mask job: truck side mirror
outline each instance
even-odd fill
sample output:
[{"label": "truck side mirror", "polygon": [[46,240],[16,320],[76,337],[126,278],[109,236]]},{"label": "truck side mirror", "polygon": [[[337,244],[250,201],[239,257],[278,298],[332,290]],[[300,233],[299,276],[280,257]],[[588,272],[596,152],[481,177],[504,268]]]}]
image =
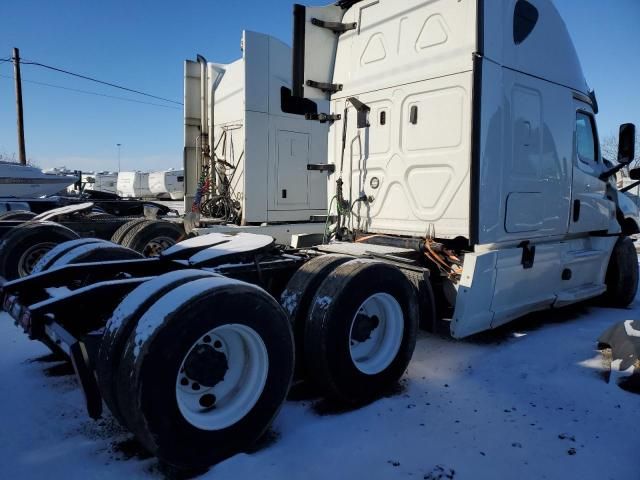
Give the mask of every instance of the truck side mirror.
[{"label": "truck side mirror", "polygon": [[628,164],[632,162],[635,156],[635,124],[630,123],[620,125],[619,135],[618,158],[618,162],[624,164]]},{"label": "truck side mirror", "polygon": [[631,169],[629,173],[629,176],[631,180],[640,180],[640,168],[633,168],[635,169]]}]

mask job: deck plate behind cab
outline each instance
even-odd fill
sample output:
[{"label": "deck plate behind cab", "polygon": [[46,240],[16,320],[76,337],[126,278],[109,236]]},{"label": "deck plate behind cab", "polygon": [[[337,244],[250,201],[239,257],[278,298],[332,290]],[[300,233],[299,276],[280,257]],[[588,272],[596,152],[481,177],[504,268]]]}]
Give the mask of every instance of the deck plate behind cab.
[{"label": "deck plate behind cab", "polygon": [[227,261],[234,257],[259,253],[272,247],[275,243],[272,236],[246,233],[242,232],[234,235],[223,233],[213,233],[192,238],[179,243],[164,251],[161,255],[164,259],[173,260],[188,260],[189,265],[205,267],[217,265],[223,261]]}]

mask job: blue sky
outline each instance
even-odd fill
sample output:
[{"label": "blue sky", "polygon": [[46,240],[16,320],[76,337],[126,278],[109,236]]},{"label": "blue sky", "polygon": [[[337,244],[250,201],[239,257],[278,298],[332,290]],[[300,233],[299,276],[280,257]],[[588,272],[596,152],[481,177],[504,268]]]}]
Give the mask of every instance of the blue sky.
[{"label": "blue sky", "polygon": [[[212,61],[227,62],[240,57],[240,39],[243,28],[267,33],[291,43],[291,0],[183,2],[163,0],[112,0],[105,2],[78,0],[5,0],[0,8],[1,17],[6,19],[0,33],[0,58],[10,57],[13,46],[20,47],[22,57],[182,101],[183,61],[200,53]],[[51,88],[25,82],[30,80],[150,102],[154,101],[25,64],[23,68],[27,155],[41,167],[62,166],[84,169],[117,169],[117,143],[122,143],[122,169],[158,169],[181,166],[183,121],[181,110],[120,101]],[[640,23],[640,0],[555,0],[569,28],[590,84],[597,92],[601,109],[598,120],[601,137],[615,133],[619,124],[630,121],[640,125],[640,56],[637,30]],[[12,65],[3,62],[0,66],[0,154],[16,152],[15,113],[13,90]],[[321,5],[329,2],[315,0],[307,3]]]}]

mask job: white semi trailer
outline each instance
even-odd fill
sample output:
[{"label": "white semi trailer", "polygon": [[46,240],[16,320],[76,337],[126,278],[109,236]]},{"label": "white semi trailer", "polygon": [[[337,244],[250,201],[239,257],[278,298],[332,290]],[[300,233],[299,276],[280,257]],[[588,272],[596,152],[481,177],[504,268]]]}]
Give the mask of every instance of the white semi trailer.
[{"label": "white semi trailer", "polygon": [[[318,394],[353,406],[370,401],[385,393],[404,373],[413,353],[419,323],[431,330],[444,326],[457,339],[490,329],[528,312],[562,306],[599,296],[611,306],[626,307],[634,298],[638,282],[637,258],[611,177],[634,157],[635,126],[626,123],[620,130],[619,166],[605,166],[598,148],[595,95],[588,89],[567,29],[550,0],[342,1],[324,8],[294,6],[293,92],[287,103],[306,116],[308,129],[329,124],[329,162],[306,163],[312,173],[328,176],[330,213],[323,241],[309,250],[287,249],[267,235],[216,233],[183,241],[152,259],[132,260],[126,248],[117,262],[117,245],[109,248],[110,261],[102,261],[100,247],[74,242],[58,245],[38,263],[35,275],[1,285],[3,307],[30,335],[72,359],[92,417],[100,416],[103,402],[149,451],[176,468],[202,468],[245,449],[264,433],[285,400],[294,376],[314,386]],[[261,131],[263,182],[276,136],[264,106],[274,98],[266,82],[263,93],[242,109],[246,131]],[[256,189],[264,212],[270,216],[266,189]],[[245,191],[245,216],[254,203],[253,190]],[[78,318],[77,305],[92,305]],[[245,56],[252,51],[245,35]]]},{"label": "white semi trailer", "polygon": [[149,189],[154,197],[160,199],[183,200],[184,196],[184,170],[179,170],[169,169],[169,170],[149,172]]}]

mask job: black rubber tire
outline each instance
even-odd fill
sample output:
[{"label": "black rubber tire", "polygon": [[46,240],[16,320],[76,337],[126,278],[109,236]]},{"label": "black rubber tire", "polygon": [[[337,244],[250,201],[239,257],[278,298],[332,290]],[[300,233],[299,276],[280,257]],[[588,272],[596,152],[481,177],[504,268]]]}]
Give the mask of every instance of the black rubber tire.
[{"label": "black rubber tire", "polygon": [[438,333],[438,318],[436,310],[436,302],[433,290],[429,279],[422,273],[414,271],[403,270],[404,274],[414,287],[415,289],[419,307],[419,325],[422,330],[432,333]]},{"label": "black rubber tire", "polygon": [[150,247],[150,243],[162,238],[164,242],[168,242],[164,249],[168,248],[184,239],[186,236],[184,229],[180,224],[167,221],[155,220],[138,224],[131,228],[122,239],[120,243],[122,245],[142,253],[146,257],[153,256],[157,256],[163,251],[157,248],[153,249]]},{"label": "black rubber tire", "polygon": [[129,232],[130,229],[143,222],[150,222],[151,220],[144,218],[136,218],[120,226],[114,233],[111,238],[111,241],[115,243],[120,244],[125,235]]},{"label": "black rubber tire", "polygon": [[[32,222],[20,226],[12,230],[3,237],[0,246],[0,275],[9,281],[29,273],[40,258],[34,258],[31,266],[24,264],[23,256],[33,249],[40,248],[43,255],[56,245],[67,241],[79,238],[77,234],[68,228],[52,222]],[[37,257],[37,251],[33,253]]]},{"label": "black rubber tire", "polygon": [[104,240],[93,238],[80,238],[75,240],[71,240],[60,244],[53,248],[40,259],[33,269],[32,273],[39,273],[48,270],[52,264],[62,256],[71,250],[79,246],[97,243],[108,243]]},{"label": "black rubber tire", "polygon": [[[291,328],[286,314],[276,300],[259,287],[223,278],[205,278],[176,288],[157,301],[140,320],[136,329],[128,339],[118,372],[118,403],[127,423],[144,446],[164,463],[179,469],[197,469],[207,467],[251,446],[268,428],[284,402],[291,384],[294,364],[294,348]],[[199,339],[214,328],[231,324],[248,326],[260,336],[268,354],[268,370],[265,385],[256,403],[248,414],[232,425],[218,430],[203,430],[189,423],[182,415],[177,403],[176,384],[179,369],[184,357]],[[166,305],[172,305],[167,312]]]},{"label": "black rubber tire", "polygon": [[8,220],[17,221],[27,221],[33,219],[36,215],[35,213],[30,211],[24,210],[17,210],[5,212],[0,214],[0,221]]},{"label": "black rubber tire", "polygon": [[353,257],[337,254],[327,254],[312,259],[299,268],[291,278],[288,283],[280,298],[280,303],[288,314],[292,327],[296,349],[296,355],[297,359],[295,373],[296,379],[304,379],[305,373],[304,358],[304,338],[306,321],[311,303],[318,288],[328,275],[339,266],[353,259]]},{"label": "black rubber tire", "polygon": [[606,274],[605,283],[607,287],[607,291],[603,294],[603,300],[609,306],[617,308],[624,308],[630,305],[635,298],[638,286],[638,256],[633,241],[628,237],[620,237],[616,243],[612,252]]},{"label": "black rubber tire", "polygon": [[[419,308],[414,287],[399,269],[386,263],[357,259],[343,264],[329,274],[320,286],[313,300],[305,331],[305,364],[309,381],[327,397],[338,402],[357,405],[368,402],[388,392],[404,373],[414,351],[419,324],[418,314]],[[386,368],[375,374],[367,374],[358,369],[351,356],[350,349],[350,333],[354,318],[364,301],[375,293],[388,293],[398,302],[402,310],[404,331],[398,352]]]},{"label": "black rubber tire", "polygon": [[117,373],[126,342],[137,324],[139,319],[149,308],[154,303],[165,294],[179,286],[197,279],[211,277],[217,275],[201,270],[179,270],[155,278],[139,286],[124,298],[107,322],[102,336],[95,364],[96,375],[103,400],[113,415],[126,428],[125,420],[119,409],[116,397],[116,383]]},{"label": "black rubber tire", "polygon": [[49,268],[55,268],[71,264],[99,262],[123,260],[134,260],[143,258],[142,255],[135,251],[127,248],[107,241],[79,245],[68,251],[49,264]]}]

